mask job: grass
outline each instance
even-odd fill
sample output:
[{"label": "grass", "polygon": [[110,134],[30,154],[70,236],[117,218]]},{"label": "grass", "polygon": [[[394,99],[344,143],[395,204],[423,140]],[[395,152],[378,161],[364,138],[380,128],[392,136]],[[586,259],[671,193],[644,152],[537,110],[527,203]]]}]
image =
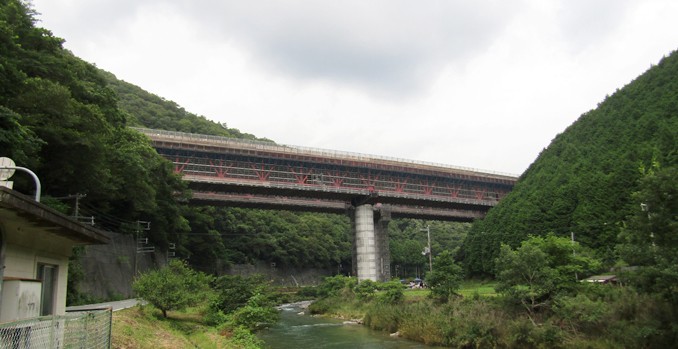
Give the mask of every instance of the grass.
[{"label": "grass", "polygon": [[472,280],[470,281],[464,281],[461,287],[458,292],[465,297],[471,297],[477,292],[478,295],[482,297],[493,297],[497,296],[495,289],[497,283],[494,281],[480,281]]},{"label": "grass", "polygon": [[405,300],[410,301],[418,301],[427,298],[430,293],[430,289],[408,289],[404,291]]},{"label": "grass", "polygon": [[200,312],[196,309],[190,309],[184,312],[169,312],[166,320],[160,311],[150,306],[138,307],[131,308],[113,313],[112,338],[112,348],[125,349],[136,348],[140,349],[163,348],[169,349],[192,348],[257,348],[258,346],[253,342],[244,343],[234,338],[233,332],[221,330],[204,324]]},{"label": "grass", "polygon": [[[471,280],[469,281],[463,281],[459,290],[458,293],[465,297],[472,297],[477,292],[478,295],[482,297],[494,297],[498,295],[495,290],[496,282],[492,281],[483,281]],[[409,289],[404,291],[405,299],[408,301],[416,301],[424,299],[430,294],[430,289]]]}]

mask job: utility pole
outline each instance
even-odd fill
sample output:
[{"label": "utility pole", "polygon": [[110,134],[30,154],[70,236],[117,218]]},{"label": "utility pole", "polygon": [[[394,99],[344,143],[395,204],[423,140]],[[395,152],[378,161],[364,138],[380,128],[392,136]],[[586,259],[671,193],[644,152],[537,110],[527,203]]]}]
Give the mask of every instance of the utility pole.
[{"label": "utility pole", "polygon": [[75,202],[74,215],[78,220],[79,216],[79,200],[82,198],[84,198],[88,195],[86,194],[77,194],[73,195],[70,195],[66,198],[75,198]]},{"label": "utility pole", "polygon": [[[573,257],[576,257],[575,244],[575,239],[574,232],[571,232],[571,238],[573,253]],[[578,274],[575,270],[575,280],[578,281]]]},{"label": "utility pole", "polygon": [[84,217],[86,216],[80,216],[79,204],[80,200],[88,196],[86,194],[75,193],[77,194],[70,194],[66,196],[60,197],[53,197],[56,199],[62,200],[66,200],[75,199],[73,214],[71,217],[80,222],[85,224],[94,225],[94,216]]},{"label": "utility pole", "polygon": [[134,254],[134,275],[137,276],[138,264],[138,254],[151,253],[155,252],[155,246],[146,246],[148,243],[148,238],[141,238],[140,235],[142,231],[146,231],[150,230],[150,221],[137,221],[136,224],[135,238],[136,242],[136,250]]},{"label": "utility pole", "polygon": [[[425,230],[427,233],[428,246],[424,252],[423,254],[428,254],[429,258],[429,271],[432,272],[432,253],[431,248],[430,231],[430,227],[431,226],[427,225]],[[421,230],[424,231],[424,229]]]}]

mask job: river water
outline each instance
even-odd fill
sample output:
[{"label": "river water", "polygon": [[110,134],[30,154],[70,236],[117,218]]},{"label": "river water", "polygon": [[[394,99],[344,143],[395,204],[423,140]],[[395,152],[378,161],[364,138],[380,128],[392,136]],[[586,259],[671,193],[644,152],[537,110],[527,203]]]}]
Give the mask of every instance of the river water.
[{"label": "river water", "polygon": [[348,324],[341,320],[322,317],[315,317],[307,315],[298,315],[305,310],[299,306],[294,304],[281,307],[280,321],[270,328],[259,333],[258,337],[265,342],[265,348],[272,349],[288,349],[292,348],[315,349],[347,349],[351,348],[364,349],[429,349],[438,348],[398,338],[391,337],[386,333],[371,330],[364,326],[356,324]]}]

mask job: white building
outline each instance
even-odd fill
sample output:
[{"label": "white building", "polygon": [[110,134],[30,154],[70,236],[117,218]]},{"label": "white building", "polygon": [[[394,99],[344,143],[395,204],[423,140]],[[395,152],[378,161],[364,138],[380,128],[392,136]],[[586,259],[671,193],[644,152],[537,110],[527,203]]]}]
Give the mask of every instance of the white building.
[{"label": "white building", "polygon": [[46,315],[65,315],[68,268],[68,260],[74,246],[81,245],[109,243],[109,238],[95,228],[80,223],[28,197],[9,189],[0,187],[0,323]]}]

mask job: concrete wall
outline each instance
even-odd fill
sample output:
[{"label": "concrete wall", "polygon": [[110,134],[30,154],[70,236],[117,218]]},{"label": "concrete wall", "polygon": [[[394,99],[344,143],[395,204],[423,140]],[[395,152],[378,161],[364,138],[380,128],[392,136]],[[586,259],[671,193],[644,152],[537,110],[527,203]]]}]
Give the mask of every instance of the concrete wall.
[{"label": "concrete wall", "polygon": [[263,263],[258,263],[255,265],[234,265],[229,268],[228,274],[234,275],[249,276],[257,274],[263,275],[275,285],[284,286],[306,286],[317,285],[322,281],[324,277],[335,274],[338,271],[316,268],[280,268]]},{"label": "concrete wall", "polygon": [[121,298],[128,298],[133,296],[131,285],[134,279],[134,269],[136,264],[137,273],[141,273],[150,269],[154,269],[166,265],[167,261],[166,255],[161,252],[136,254],[137,245],[133,236],[113,233],[106,233],[113,241],[107,245],[96,245],[86,246],[80,260],[84,270],[84,276],[83,281],[79,283],[78,288],[81,292],[103,299]]},{"label": "concrete wall", "polygon": [[[107,233],[112,240],[112,244],[86,246],[84,255],[80,258],[85,273],[83,281],[79,283],[78,287],[80,291],[101,299],[124,298],[133,297],[132,286],[134,272],[134,259],[136,255],[137,261],[137,269],[139,273],[166,265],[167,260],[165,253],[136,254],[136,240],[132,236],[112,233]],[[225,268],[225,273],[244,276],[259,274],[263,275],[277,285],[286,286],[299,286],[316,285],[322,281],[323,277],[336,273],[336,271],[317,268],[282,268],[263,263],[258,263],[254,265],[235,265]]]}]

